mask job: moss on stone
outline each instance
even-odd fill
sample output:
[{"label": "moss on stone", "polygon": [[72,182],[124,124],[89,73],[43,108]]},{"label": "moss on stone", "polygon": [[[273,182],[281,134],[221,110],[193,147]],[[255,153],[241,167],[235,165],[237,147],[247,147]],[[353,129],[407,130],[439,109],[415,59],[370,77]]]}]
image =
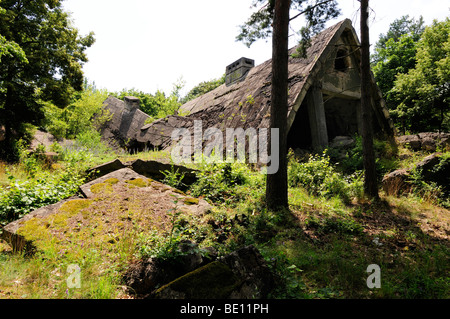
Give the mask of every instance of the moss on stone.
[{"label": "moss on stone", "polygon": [[186,196],[186,192],[185,194],[183,191],[176,189],[174,189],[173,192]]},{"label": "moss on stone", "polygon": [[69,219],[90,206],[92,200],[79,199],[68,201],[62,204],[57,213],[51,215],[45,218],[33,218],[27,221],[18,229],[17,233],[22,236],[28,241],[32,241],[41,242],[50,240],[51,235],[48,228],[57,229],[61,229],[67,226]]},{"label": "moss on stone", "polygon": [[131,185],[138,187],[148,187],[150,185],[151,181],[152,180],[146,179],[138,178],[136,179],[124,181],[128,184]]},{"label": "moss on stone", "polygon": [[110,178],[106,180],[102,183],[110,184],[113,185],[118,183],[120,181],[116,178]]},{"label": "moss on stone", "polygon": [[68,213],[72,215],[77,213],[83,209],[87,208],[91,205],[91,201],[90,200],[82,199],[76,199],[78,200],[74,200],[68,201],[61,205],[59,209],[60,212],[63,212]]},{"label": "moss on stone", "polygon": [[49,238],[49,233],[47,229],[49,225],[48,223],[44,223],[36,218],[32,218],[24,223],[23,226],[22,226],[18,229],[17,234],[24,237],[26,241],[34,241],[45,240]]},{"label": "moss on stone", "polygon": [[238,288],[242,282],[231,270],[228,266],[218,261],[214,261],[187,274],[158,289],[155,293],[156,298],[165,298],[166,295],[175,292],[185,295],[186,298],[199,299],[224,299],[228,298],[232,291]]},{"label": "moss on stone", "polygon": [[197,205],[199,203],[199,199],[190,197],[184,199],[184,204],[189,205]]},{"label": "moss on stone", "polygon": [[112,184],[108,183],[99,183],[91,186],[90,189],[93,194],[109,194],[113,192]]}]

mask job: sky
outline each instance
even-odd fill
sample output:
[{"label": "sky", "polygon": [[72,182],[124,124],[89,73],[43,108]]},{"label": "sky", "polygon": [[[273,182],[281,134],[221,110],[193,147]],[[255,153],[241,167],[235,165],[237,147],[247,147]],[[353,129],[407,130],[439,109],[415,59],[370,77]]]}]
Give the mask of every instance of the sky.
[{"label": "sky", "polygon": [[[153,94],[159,89],[169,95],[175,82],[185,81],[182,96],[200,82],[218,78],[224,74],[226,66],[243,57],[254,59],[256,66],[271,58],[271,39],[257,41],[249,48],[235,39],[239,32],[239,26],[244,23],[255,9],[250,7],[254,0],[173,0],[167,1],[145,0],[65,0],[63,3],[66,11],[70,12],[74,27],[78,28],[82,36],[94,31],[96,40],[95,44],[86,51],[89,61],[82,67],[89,82],[94,82],[97,88],[118,91],[125,89],[134,89]],[[386,33],[391,22],[405,15],[416,18],[422,15],[427,26],[435,19],[441,21],[450,15],[450,0],[370,0],[370,42],[373,47],[381,33]],[[359,35],[359,2],[355,0],[338,0],[343,14],[326,25],[330,26],[346,18],[350,19]],[[299,38],[294,34],[302,27],[303,19],[296,19],[291,25],[290,47],[295,46]]]}]

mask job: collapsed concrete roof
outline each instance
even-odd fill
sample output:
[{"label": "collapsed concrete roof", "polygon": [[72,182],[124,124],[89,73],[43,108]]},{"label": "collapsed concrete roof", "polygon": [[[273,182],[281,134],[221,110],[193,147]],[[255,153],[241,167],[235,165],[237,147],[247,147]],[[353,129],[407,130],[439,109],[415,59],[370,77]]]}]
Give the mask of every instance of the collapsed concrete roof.
[{"label": "collapsed concrete roof", "polygon": [[[307,58],[293,58],[296,48],[290,50],[289,66],[288,127],[291,147],[316,146],[325,147],[334,136],[356,134],[360,129],[359,107],[360,99],[360,43],[350,20],[346,19],[327,29],[313,38],[311,47],[307,51]],[[271,75],[272,61],[268,60],[250,70],[243,80],[230,85],[225,84],[181,106],[180,113],[190,114],[186,116],[173,115],[145,125],[146,115],[135,108],[126,107],[127,103],[110,97],[105,102],[105,106],[114,114],[108,134],[118,136],[133,142],[137,145],[165,149],[170,148],[172,131],[177,128],[187,128],[192,132],[195,120],[202,120],[203,129],[216,128],[223,130],[227,128],[269,128],[270,110]],[[389,136],[393,135],[394,127],[378,87],[372,77],[372,101],[375,132]]]}]

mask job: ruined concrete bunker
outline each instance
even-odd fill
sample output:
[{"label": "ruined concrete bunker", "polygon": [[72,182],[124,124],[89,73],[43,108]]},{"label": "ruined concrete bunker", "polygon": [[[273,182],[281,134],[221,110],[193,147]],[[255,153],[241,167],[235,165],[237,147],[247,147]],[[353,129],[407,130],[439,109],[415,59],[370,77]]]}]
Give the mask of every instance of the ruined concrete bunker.
[{"label": "ruined concrete bunker", "polygon": [[[296,51],[295,47],[289,50],[288,135],[287,139],[288,147],[317,150],[325,148],[336,136],[352,136],[361,132],[360,95],[360,43],[350,20],[346,19],[325,30],[313,38],[305,58],[293,56]],[[118,140],[125,141],[134,148],[169,149],[173,146],[172,135],[173,130],[179,128],[187,128],[193,135],[194,121],[202,120],[203,130],[210,128],[218,128],[224,132],[226,128],[269,128],[270,118],[271,71],[272,65],[271,59],[255,67],[253,60],[242,58],[226,67],[230,79],[225,84],[181,106],[179,114],[189,114],[185,116],[172,115],[149,124],[145,123],[148,116],[133,105],[137,102],[129,100],[122,101],[110,96],[104,103],[105,108],[110,110],[113,115],[111,120],[103,130],[104,136]],[[371,87],[371,98],[373,126],[376,135],[382,137],[393,137],[394,128],[380,91],[372,76]]]}]

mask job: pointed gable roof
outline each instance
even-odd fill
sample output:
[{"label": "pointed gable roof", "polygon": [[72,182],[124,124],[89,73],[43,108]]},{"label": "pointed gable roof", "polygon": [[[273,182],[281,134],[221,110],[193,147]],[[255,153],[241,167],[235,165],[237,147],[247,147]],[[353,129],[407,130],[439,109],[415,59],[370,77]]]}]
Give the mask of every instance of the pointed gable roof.
[{"label": "pointed gable roof", "polygon": [[[253,127],[269,127],[268,113],[270,108],[271,74],[272,61],[268,60],[250,70],[245,80],[230,86],[223,85],[181,106],[181,112],[189,112],[190,116],[199,116],[201,112],[208,112],[208,110],[221,109],[226,113],[226,109],[235,109],[234,114],[244,111],[246,105],[251,99],[253,111],[248,110],[244,113],[249,114]],[[293,58],[292,55],[296,52],[296,47],[289,50],[289,72],[288,123],[289,127],[293,124],[296,114],[308,91],[329,58],[335,59],[331,56],[335,51],[338,41],[346,31],[352,45],[356,47],[360,44],[350,19],[346,19],[330,27],[312,38],[311,45],[308,49],[306,58]],[[384,104],[380,104],[381,95],[373,79],[375,98],[379,115],[387,120],[389,116]],[[223,116],[230,128],[238,123],[228,123],[229,116]],[[354,55],[359,62],[359,50],[354,50]],[[384,129],[392,129],[391,125],[386,123]],[[261,123],[254,125],[258,118]]]}]

